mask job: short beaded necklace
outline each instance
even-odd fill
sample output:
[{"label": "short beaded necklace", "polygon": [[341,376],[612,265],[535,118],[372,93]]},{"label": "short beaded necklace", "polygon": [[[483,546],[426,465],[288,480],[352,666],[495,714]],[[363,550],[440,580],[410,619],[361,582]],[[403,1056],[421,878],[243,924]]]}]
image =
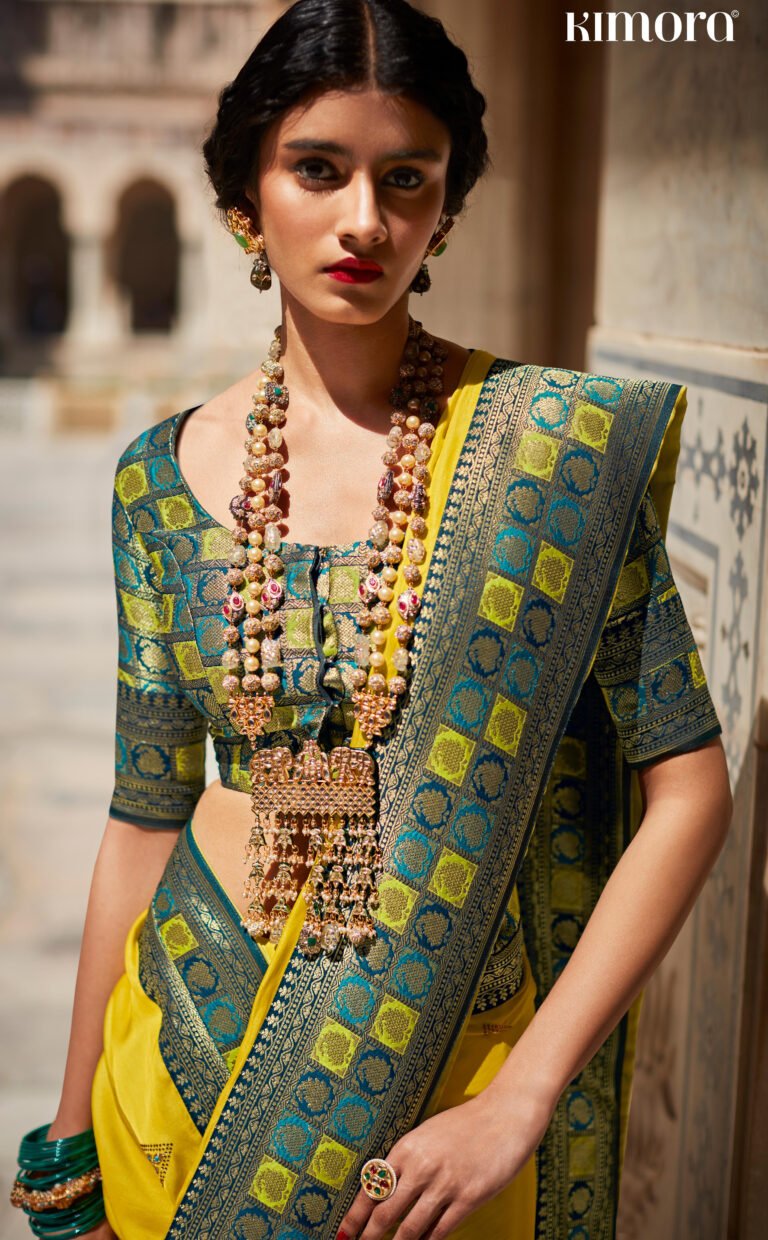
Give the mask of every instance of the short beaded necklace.
[{"label": "short beaded necklace", "polygon": [[[378,907],[377,880],[383,869],[376,823],[376,762],[367,750],[390,724],[409,681],[411,626],[421,607],[417,587],[425,557],[428,464],[443,391],[443,367],[448,351],[411,317],[397,384],[390,392],[391,422],[366,553],[367,574],[360,583],[359,635],[351,678],[353,708],[366,748],[342,745],[325,752],[314,739],[305,739],[297,755],[288,747],[259,748],[258,741],[270,721],[281,682],[280,608],[284,598],[280,499],[285,458],[281,452],[289,395],[283,380],[281,328],[276,328],[247,420],[245,473],[229,509],[236,522],[227,580],[231,591],[222,609],[225,622],[224,686],[232,725],[247,737],[254,749],[250,769],[254,818],[247,859],[250,870],[245,893],[250,902],[242,923],[253,939],[278,942],[297,894],[302,859],[295,838],[306,836],[310,894],[299,946],[307,957],[333,952],[342,938],[359,947],[376,937],[371,913]],[[397,644],[388,670],[384,649],[393,619]],[[407,586],[395,600],[393,588],[404,551],[408,559],[402,572]],[[275,906],[267,913],[266,902],[274,896]]]}]

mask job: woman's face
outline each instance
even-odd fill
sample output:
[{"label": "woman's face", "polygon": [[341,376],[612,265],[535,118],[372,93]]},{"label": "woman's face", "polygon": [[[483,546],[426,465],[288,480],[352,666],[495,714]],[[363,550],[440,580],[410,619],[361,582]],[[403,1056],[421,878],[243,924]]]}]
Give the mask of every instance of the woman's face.
[{"label": "woman's face", "polygon": [[[444,202],[450,146],[450,131],[428,109],[409,99],[367,90],[325,92],[285,113],[268,128],[262,141],[256,187],[247,191],[260,232],[264,235],[268,259],[287,296],[324,321],[354,325],[376,323],[402,298],[422,262],[431,237],[439,223]],[[349,271],[333,274],[328,269],[353,257],[379,266],[381,273],[372,278]]]}]

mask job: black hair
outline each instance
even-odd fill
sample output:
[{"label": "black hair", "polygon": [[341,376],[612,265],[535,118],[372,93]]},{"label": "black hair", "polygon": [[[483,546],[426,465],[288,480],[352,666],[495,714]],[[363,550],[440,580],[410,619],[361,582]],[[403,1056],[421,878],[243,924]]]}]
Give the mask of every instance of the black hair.
[{"label": "black hair", "polygon": [[451,152],[447,172],[444,211],[454,217],[461,212],[471,188],[490,166],[487,138],[482,119],[486,108],[485,98],[473,83],[465,53],[448,36],[441,22],[402,0],[297,0],[266,32],[236,76],[220,93],[216,121],[202,148],[207,174],[216,194],[215,205],[224,213],[233,205],[251,215],[251,206],[243,191],[252,184],[263,132],[282,113],[318,90],[372,87],[387,93],[406,96],[428,108],[447,127],[451,136]]}]

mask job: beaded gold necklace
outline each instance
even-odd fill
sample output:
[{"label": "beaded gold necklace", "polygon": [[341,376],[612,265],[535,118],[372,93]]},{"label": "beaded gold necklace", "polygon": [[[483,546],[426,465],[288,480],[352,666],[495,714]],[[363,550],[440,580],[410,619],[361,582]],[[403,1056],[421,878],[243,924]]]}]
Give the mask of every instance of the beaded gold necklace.
[{"label": "beaded gold necklace", "polygon": [[[289,395],[283,380],[281,330],[276,328],[247,420],[245,473],[229,508],[236,522],[227,580],[231,589],[223,609],[226,642],[224,683],[231,722],[254,746],[250,769],[254,820],[248,848],[247,911],[242,923],[254,939],[278,942],[297,894],[302,859],[295,838],[306,836],[310,894],[299,946],[307,957],[334,952],[341,938],[358,947],[375,938],[372,913],[378,906],[377,881],[383,867],[376,824],[376,762],[367,749],[391,724],[412,667],[408,647],[421,602],[415,588],[421,581],[425,550],[428,467],[443,386],[443,365],[448,351],[411,317],[397,384],[390,392],[391,422],[366,553],[367,573],[358,587],[363,606],[356,620],[360,630],[351,677],[353,709],[366,747],[338,746],[325,753],[315,739],[305,739],[297,755],[288,747],[258,747],[272,715],[281,681],[280,608],[284,598],[280,499],[285,458],[281,452]],[[383,652],[392,620],[397,620],[391,675]],[[402,572],[407,584],[395,601],[394,586],[405,547],[407,562]],[[274,896],[275,906],[267,913],[266,902]]]}]

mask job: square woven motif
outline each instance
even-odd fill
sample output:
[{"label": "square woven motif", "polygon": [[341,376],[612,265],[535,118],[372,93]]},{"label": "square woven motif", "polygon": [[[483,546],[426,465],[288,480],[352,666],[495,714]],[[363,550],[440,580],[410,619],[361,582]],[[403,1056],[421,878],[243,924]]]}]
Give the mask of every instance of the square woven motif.
[{"label": "square woven motif", "polygon": [[418,1021],[419,1013],[397,999],[385,996],[373,1022],[371,1036],[389,1048],[401,1054],[405,1051]]},{"label": "square woven motif", "polygon": [[159,932],[169,957],[175,960],[198,946],[198,941],[194,936],[186,920],[181,914],[177,914],[164,923]]},{"label": "square woven motif", "polygon": [[455,906],[462,907],[466,900],[470,886],[477,871],[477,865],[449,849],[444,848],[428,886],[428,889]]},{"label": "square woven motif", "polygon": [[278,1213],[282,1213],[290,1197],[297,1176],[272,1158],[265,1156],[259,1166],[249,1189],[249,1195],[259,1200],[264,1204]]},{"label": "square woven motif", "polygon": [[597,451],[604,452],[606,447],[613,420],[613,414],[588,403],[580,403],[576,408],[573,419],[571,437],[576,439]]},{"label": "square woven motif", "polygon": [[544,593],[558,602],[563,602],[574,562],[572,558],[550,544],[542,540],[533,577],[533,584]]},{"label": "square woven motif", "polygon": [[360,1040],[358,1036],[334,1020],[327,1019],[312,1048],[311,1057],[337,1075],[343,1077],[348,1071]]},{"label": "square woven motif", "polygon": [[426,764],[429,769],[455,785],[460,785],[464,780],[475,746],[475,742],[446,725],[440,725]]},{"label": "square woven motif", "polygon": [[357,1157],[356,1153],[346,1148],[326,1135],[322,1136],[308,1169],[310,1174],[319,1180],[333,1187],[341,1189]]},{"label": "square woven motif", "polygon": [[514,628],[524,591],[521,586],[496,573],[489,571],[486,576],[478,613],[499,626],[510,631]]},{"label": "square woven motif", "polygon": [[374,914],[375,918],[398,933],[402,933],[409,918],[412,910],[419,897],[419,893],[391,875],[385,873],[381,877],[378,888],[380,902],[379,907]]},{"label": "square woven motif", "polygon": [[499,694],[496,698],[485,732],[485,738],[498,747],[513,756],[517,753],[527,714],[525,710],[514,702]]}]

